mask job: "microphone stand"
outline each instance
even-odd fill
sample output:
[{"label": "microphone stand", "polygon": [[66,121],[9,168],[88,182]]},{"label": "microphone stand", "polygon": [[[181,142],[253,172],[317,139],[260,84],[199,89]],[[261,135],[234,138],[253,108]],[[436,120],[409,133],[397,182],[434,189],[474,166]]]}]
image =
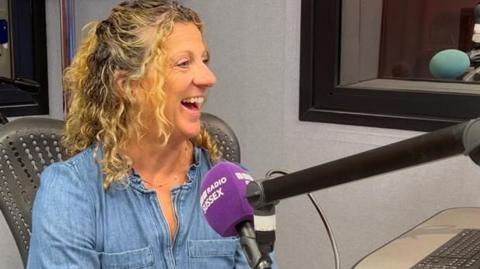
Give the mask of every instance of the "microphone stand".
[{"label": "microphone stand", "polygon": [[246,222],[242,224],[242,229],[239,229],[240,243],[245,254],[248,262],[251,268],[256,269],[271,269],[272,261],[268,254],[270,253],[264,251],[262,246],[259,242],[253,227],[250,222]]},{"label": "microphone stand", "polygon": [[342,184],[351,182],[371,176],[420,164],[459,154],[469,155],[476,164],[480,164],[480,118],[466,122],[381,147],[316,166],[272,179],[252,182],[247,186],[247,198],[254,208],[259,208],[282,199]]},{"label": "microphone stand", "polygon": [[8,119],[0,112],[0,125],[4,125],[4,124],[8,123]]},{"label": "microphone stand", "polygon": [[[275,178],[249,182],[247,186],[246,197],[256,212],[254,217],[258,214],[263,215],[274,214],[274,208],[279,200],[342,184],[351,182],[371,176],[420,164],[459,154],[468,155],[476,164],[480,166],[480,117],[466,122],[381,147],[319,165]],[[274,233],[272,238],[259,242],[259,246],[262,251],[262,255],[267,256],[269,251],[273,250]]]},{"label": "microphone stand", "polygon": [[16,87],[16,88],[29,93],[32,94],[38,94],[41,86],[38,82],[33,80],[24,78],[20,78],[12,79],[0,76],[0,83],[11,85]]}]

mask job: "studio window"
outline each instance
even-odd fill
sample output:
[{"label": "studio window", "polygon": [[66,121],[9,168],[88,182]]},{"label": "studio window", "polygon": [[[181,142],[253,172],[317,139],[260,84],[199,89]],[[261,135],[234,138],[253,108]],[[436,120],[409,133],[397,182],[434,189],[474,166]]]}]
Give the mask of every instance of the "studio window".
[{"label": "studio window", "polygon": [[[300,119],[306,121],[328,122],[402,129],[429,131],[450,125],[480,116],[480,85],[476,71],[479,47],[473,40],[476,20],[480,25],[480,12],[475,13],[478,1],[464,0],[453,1],[445,0],[351,0],[347,1],[333,0],[302,0],[301,66],[300,73]],[[447,72],[447,76],[432,72],[431,65],[433,61],[434,69]],[[448,61],[449,65],[441,64],[447,57],[454,57],[454,61]],[[440,58],[440,63],[432,60]]]}]

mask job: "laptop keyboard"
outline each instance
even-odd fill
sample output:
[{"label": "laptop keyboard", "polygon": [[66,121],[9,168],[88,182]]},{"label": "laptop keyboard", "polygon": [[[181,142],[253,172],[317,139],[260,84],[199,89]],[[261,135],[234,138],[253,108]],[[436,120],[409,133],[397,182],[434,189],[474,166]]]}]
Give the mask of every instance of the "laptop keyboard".
[{"label": "laptop keyboard", "polygon": [[480,230],[472,229],[464,229],[455,236],[434,251],[410,269],[480,269]]}]

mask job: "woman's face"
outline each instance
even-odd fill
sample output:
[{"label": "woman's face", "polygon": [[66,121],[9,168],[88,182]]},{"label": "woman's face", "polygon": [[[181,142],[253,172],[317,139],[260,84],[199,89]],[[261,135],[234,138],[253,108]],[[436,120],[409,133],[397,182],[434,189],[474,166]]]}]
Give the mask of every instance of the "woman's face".
[{"label": "woman's face", "polygon": [[174,129],[172,134],[183,136],[189,138],[196,136],[200,131],[200,118],[202,106],[206,100],[209,87],[213,86],[216,82],[216,77],[210,69],[208,65],[208,53],[201,33],[195,25],[191,23],[176,23],[171,34],[167,39],[165,44],[167,55],[167,66],[165,82],[166,100],[165,115],[173,124]]}]

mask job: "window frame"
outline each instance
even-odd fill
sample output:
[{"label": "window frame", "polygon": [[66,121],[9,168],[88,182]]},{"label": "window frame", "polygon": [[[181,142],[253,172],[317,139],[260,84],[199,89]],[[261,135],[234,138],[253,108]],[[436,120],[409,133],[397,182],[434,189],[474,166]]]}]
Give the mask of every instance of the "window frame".
[{"label": "window frame", "polygon": [[459,83],[441,81],[443,89],[451,90],[452,92],[429,90],[416,91],[410,88],[402,87],[402,81],[398,80],[399,87],[394,89],[382,89],[362,84],[346,86],[339,85],[341,34],[341,21],[342,7],[341,0],[302,0],[301,15],[300,89],[299,120],[304,121],[323,122],[410,130],[429,131],[449,126],[476,117],[480,116],[480,95],[466,92],[453,92]]}]

